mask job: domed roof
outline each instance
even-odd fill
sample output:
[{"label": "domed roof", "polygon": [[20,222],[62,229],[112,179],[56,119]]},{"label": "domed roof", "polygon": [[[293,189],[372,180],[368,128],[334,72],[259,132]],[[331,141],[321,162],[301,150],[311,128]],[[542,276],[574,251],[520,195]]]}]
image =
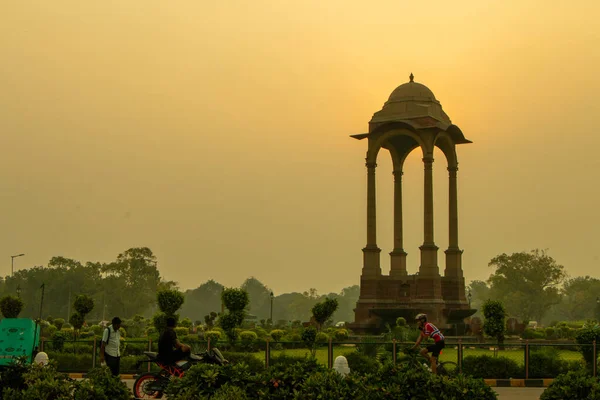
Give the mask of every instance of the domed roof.
[{"label": "domed roof", "polygon": [[425,118],[429,118],[447,125],[451,123],[450,119],[443,111],[440,103],[429,88],[422,84],[415,82],[412,72],[410,75],[410,81],[397,87],[391,94],[381,110],[375,113],[371,121],[373,123],[377,123],[412,120]]},{"label": "domed roof", "polygon": [[410,81],[399,86],[392,92],[387,102],[406,101],[412,100],[427,101],[437,101],[433,93],[429,88],[422,84],[413,81],[414,77],[411,73],[410,77]]}]

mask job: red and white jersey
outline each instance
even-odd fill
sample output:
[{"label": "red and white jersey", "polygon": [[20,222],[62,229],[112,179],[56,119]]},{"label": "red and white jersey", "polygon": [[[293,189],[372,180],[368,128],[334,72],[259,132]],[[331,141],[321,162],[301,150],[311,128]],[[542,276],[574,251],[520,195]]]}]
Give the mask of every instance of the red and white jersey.
[{"label": "red and white jersey", "polygon": [[444,340],[444,336],[443,335],[437,327],[431,323],[427,322],[424,326],[422,331],[424,336],[429,336],[434,339],[436,343],[442,340]]}]

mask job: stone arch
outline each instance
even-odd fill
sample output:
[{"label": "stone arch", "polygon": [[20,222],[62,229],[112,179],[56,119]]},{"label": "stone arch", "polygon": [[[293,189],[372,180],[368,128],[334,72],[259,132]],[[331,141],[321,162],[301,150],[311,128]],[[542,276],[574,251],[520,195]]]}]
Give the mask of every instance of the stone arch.
[{"label": "stone arch", "polygon": [[447,132],[441,131],[436,136],[434,143],[434,146],[438,148],[442,151],[445,156],[447,163],[448,168],[457,168],[458,164],[454,141],[450,135]]}]

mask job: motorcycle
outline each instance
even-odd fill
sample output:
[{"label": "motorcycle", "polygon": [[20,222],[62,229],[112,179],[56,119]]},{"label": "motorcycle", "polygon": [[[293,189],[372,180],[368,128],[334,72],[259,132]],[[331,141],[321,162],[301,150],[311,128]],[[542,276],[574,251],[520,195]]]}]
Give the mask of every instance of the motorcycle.
[{"label": "motorcycle", "polygon": [[142,363],[153,363],[160,367],[160,371],[154,372],[149,372],[138,375],[133,388],[133,394],[136,399],[158,399],[162,397],[171,379],[175,379],[183,377],[186,371],[194,365],[201,363],[206,363],[220,365],[225,365],[227,361],[216,347],[199,354],[192,354],[186,359],[179,361],[174,364],[165,364],[157,360],[157,352],[143,352],[147,359],[139,361],[136,365],[136,369],[140,367]]}]

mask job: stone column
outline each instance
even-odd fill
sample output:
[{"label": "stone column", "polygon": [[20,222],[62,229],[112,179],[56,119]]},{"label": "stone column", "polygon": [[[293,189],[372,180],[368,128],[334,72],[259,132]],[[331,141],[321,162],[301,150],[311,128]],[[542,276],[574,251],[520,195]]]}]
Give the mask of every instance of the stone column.
[{"label": "stone column", "polygon": [[419,270],[419,276],[439,276],[439,269],[437,263],[437,252],[438,248],[435,244],[434,239],[434,221],[433,198],[433,177],[432,170],[434,161],[432,156],[423,158],[424,166],[424,240],[423,244],[420,248],[421,252],[421,264]]},{"label": "stone column", "polygon": [[462,252],[459,248],[458,241],[458,211],[457,188],[457,166],[448,167],[449,175],[449,248],[445,251],[446,257],[446,263],[445,276],[462,278],[463,275],[461,261]]},{"label": "stone column", "polygon": [[407,275],[406,262],[407,253],[403,250],[403,217],[402,194],[402,171],[394,171],[394,250],[390,253],[391,259],[391,265],[390,276],[397,276],[399,277]]},{"label": "stone column", "polygon": [[381,250],[378,248],[376,240],[376,182],[375,175],[376,163],[367,161],[367,242],[366,246],[363,250],[363,256],[364,260],[363,269],[363,275],[381,275],[380,260],[380,254]]}]

